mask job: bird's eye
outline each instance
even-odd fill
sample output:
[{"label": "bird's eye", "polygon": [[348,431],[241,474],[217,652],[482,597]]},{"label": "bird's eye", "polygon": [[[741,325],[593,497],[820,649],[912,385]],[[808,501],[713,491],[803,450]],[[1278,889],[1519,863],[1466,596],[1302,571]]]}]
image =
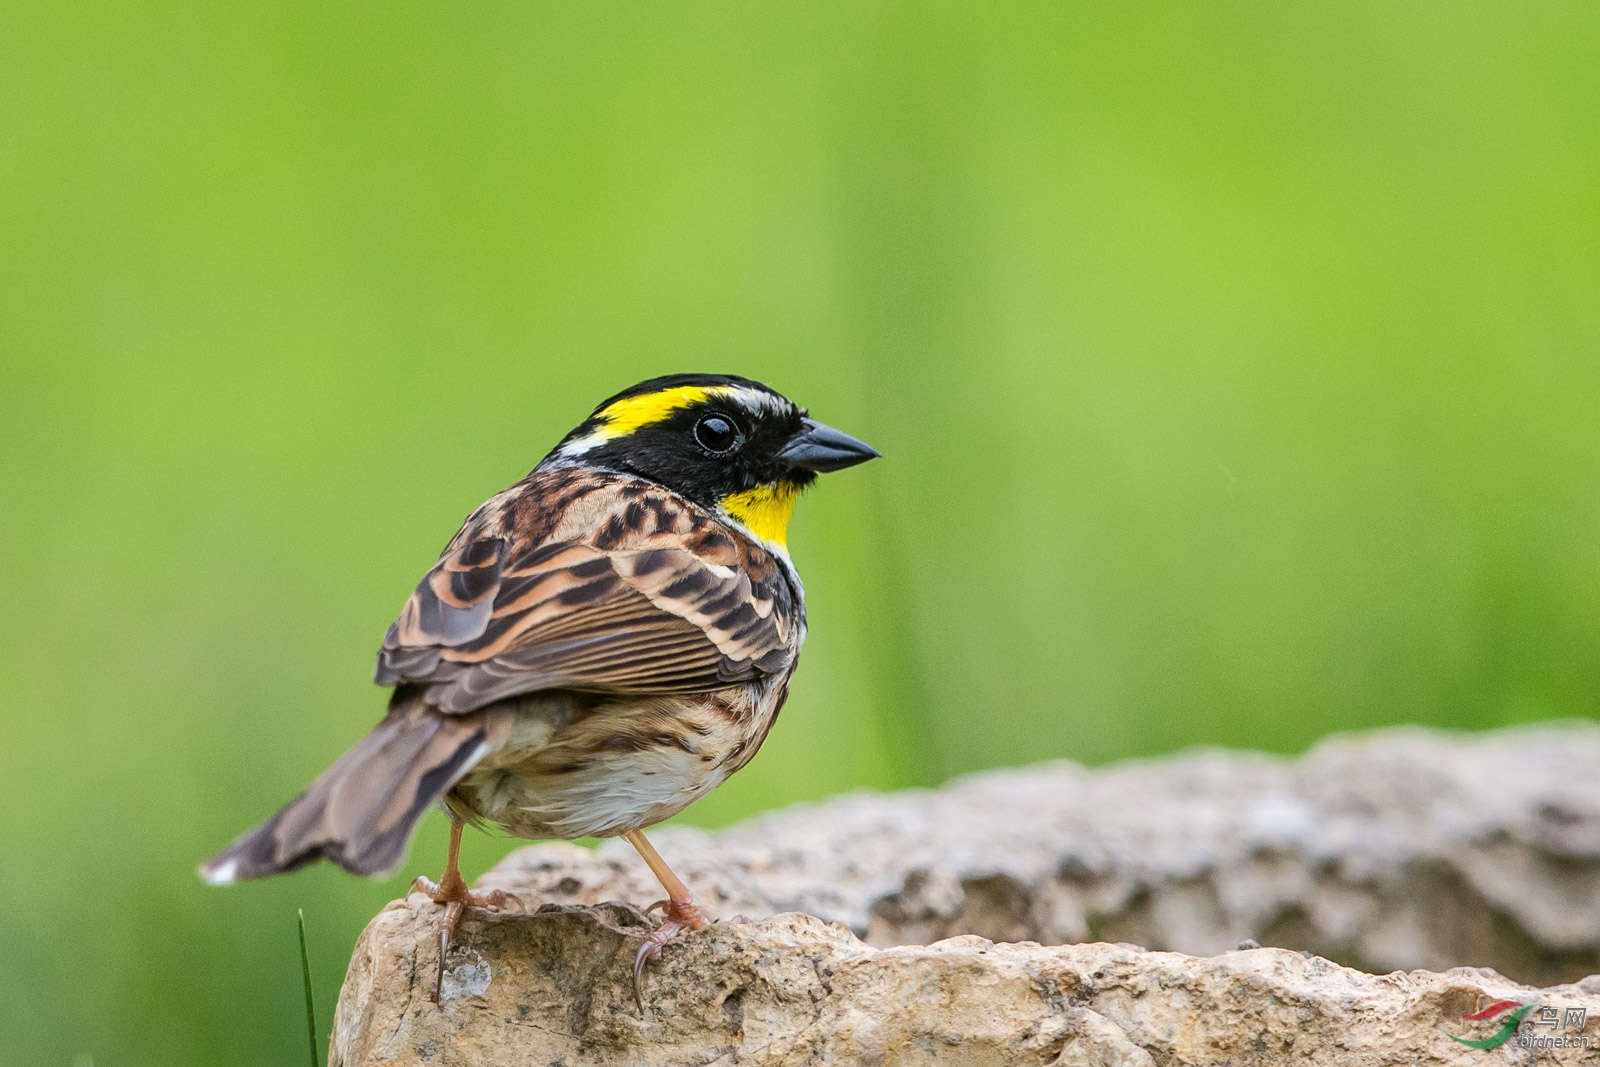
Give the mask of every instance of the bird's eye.
[{"label": "bird's eye", "polygon": [[726,452],[734,446],[738,437],[737,427],[726,417],[719,415],[708,415],[700,420],[695,426],[694,431],[697,442],[709,451],[716,453]]}]

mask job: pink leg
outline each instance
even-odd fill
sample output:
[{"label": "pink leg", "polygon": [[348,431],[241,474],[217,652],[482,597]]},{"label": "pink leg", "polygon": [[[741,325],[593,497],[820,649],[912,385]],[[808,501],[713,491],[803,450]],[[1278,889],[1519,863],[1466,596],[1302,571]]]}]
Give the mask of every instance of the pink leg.
[{"label": "pink leg", "polygon": [[696,930],[704,929],[709,923],[687,886],[675,875],[640,831],[635,829],[622,835],[640,854],[667,892],[668,900],[651,905],[651,912],[664,904],[665,922],[647,937],[635,960],[633,971],[636,1000],[643,1012],[643,974],[647,962],[660,957],[662,947],[685,929]]},{"label": "pink leg", "polygon": [[458,864],[462,824],[453,822],[445,869],[438,884],[424,877],[415,878],[411,890],[428,896],[437,904],[445,905],[445,912],[439,935],[439,960],[432,998],[436,1005],[440,1002],[447,955],[458,923],[466,907],[502,909],[513,903],[521,911],[521,902],[515,897],[501,890],[471,891],[460,874]]}]

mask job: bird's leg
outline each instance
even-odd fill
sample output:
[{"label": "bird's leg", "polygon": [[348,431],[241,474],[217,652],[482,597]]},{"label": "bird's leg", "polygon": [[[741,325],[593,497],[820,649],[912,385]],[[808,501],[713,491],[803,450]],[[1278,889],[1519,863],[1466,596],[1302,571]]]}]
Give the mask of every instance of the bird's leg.
[{"label": "bird's leg", "polygon": [[437,1005],[440,1001],[447,954],[452,943],[455,930],[465,907],[502,908],[514,903],[521,909],[521,901],[502,890],[471,891],[459,872],[458,861],[463,824],[452,820],[446,867],[438,884],[422,876],[414,880],[410,890],[428,895],[436,904],[444,905],[445,911],[439,934],[439,961],[432,999]]},{"label": "bird's leg", "polygon": [[663,946],[685,929],[701,930],[710,924],[688,887],[675,875],[640,831],[632,830],[622,835],[640,854],[667,892],[668,900],[650,906],[651,911],[664,904],[665,922],[647,937],[635,960],[633,971],[636,1001],[643,1012],[642,982],[644,969],[649,960],[659,958]]}]

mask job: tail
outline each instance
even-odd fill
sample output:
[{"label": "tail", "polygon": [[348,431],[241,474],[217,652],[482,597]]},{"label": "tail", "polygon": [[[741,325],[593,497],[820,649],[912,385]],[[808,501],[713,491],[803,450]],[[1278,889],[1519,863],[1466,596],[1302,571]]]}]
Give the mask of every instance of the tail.
[{"label": "tail", "polygon": [[324,858],[355,874],[373,875],[391,874],[404,860],[413,832],[429,805],[444,795],[483,755],[507,739],[513,716],[509,708],[491,708],[467,715],[446,715],[399,691],[386,718],[298,796],[260,826],[242,836],[199,868],[202,879],[219,885],[291,871]]}]

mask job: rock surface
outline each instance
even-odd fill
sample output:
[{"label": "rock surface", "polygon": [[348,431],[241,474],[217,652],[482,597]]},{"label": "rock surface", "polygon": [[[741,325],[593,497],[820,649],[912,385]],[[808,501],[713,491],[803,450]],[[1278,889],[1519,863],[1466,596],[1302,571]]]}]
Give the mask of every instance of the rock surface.
[{"label": "rock surface", "polygon": [[[715,914],[758,918],[793,910],[844,923],[871,945],[922,944],[968,932],[999,941],[1123,941],[1196,955],[1213,955],[1248,940],[1317,954],[1368,971],[1483,965],[1537,986],[1600,973],[1600,725],[1581,721],[1464,735],[1403,728],[1330,739],[1296,760],[1245,752],[1204,751],[1089,770],[1067,761],[973,775],[932,791],[850,795],[769,814],[716,833],[674,827],[651,833],[657,847]],[[483,879],[535,903],[651,902],[662,894],[646,868],[627,844],[614,840],[593,851],[558,842],[519,850]]]},{"label": "rock surface", "polygon": [[[389,906],[362,935],[340,1001],[329,1061],[336,1064],[887,1063],[1480,1063],[1484,1054],[1450,1038],[1487,1039],[1505,1019],[1463,1020],[1498,999],[1599,1011],[1600,939],[1600,726],[1571,723],[1468,736],[1398,729],[1330,740],[1296,760],[1210,751],[1089,770],[1065,762],[975,775],[934,791],[852,795],[768,815],[715,834],[675,828],[651,836],[712,913],[766,919],[750,925],[724,924],[670,945],[650,975],[645,1016],[633,1005],[628,964],[648,923],[632,907],[660,896],[644,865],[619,841],[592,851],[557,843],[519,850],[482,880],[544,907],[533,915],[469,913],[451,956],[442,1007],[426,998],[436,960],[437,908],[418,895]],[[1600,1024],[1534,1028],[1531,1015],[1505,1047],[1515,1062],[1592,1062],[1600,1048]],[[1366,969],[1490,967],[1550,990],[1517,985],[1489,969],[1375,976],[1277,948],[1231,951],[1245,938],[1336,958]],[[1528,1037],[1589,1037],[1592,1048],[1519,1048]],[[1039,945],[1120,940],[1191,955],[1104,944]]]},{"label": "rock surface", "polygon": [[[532,915],[479,915],[466,922],[465,946],[454,951],[440,1007],[429,1001],[438,908],[420,895],[388,906],[362,935],[340,1001],[329,1063],[451,1067],[755,1064],[777,1067],[835,1063],[1151,1067],[1158,1064],[1476,1064],[1486,1054],[1452,1039],[1482,1040],[1494,1036],[1509,1015],[1475,1021],[1463,1017],[1504,999],[1585,1012],[1584,1025],[1538,1030],[1528,1025],[1507,1043],[1514,1062],[1532,1062],[1535,1051],[1516,1044],[1532,1035],[1600,1039],[1600,977],[1537,992],[1485,969],[1373,976],[1283,949],[1242,950],[1206,959],[1102,943],[1075,946],[997,945],[971,934],[925,946],[872,949],[843,926],[792,913],[750,925],[722,924],[670,946],[649,975],[645,1012],[635,1007],[629,974],[634,950],[651,924],[626,905],[550,906]],[[1539,1049],[1540,1062],[1592,1063],[1595,1051],[1583,1048]]]}]

